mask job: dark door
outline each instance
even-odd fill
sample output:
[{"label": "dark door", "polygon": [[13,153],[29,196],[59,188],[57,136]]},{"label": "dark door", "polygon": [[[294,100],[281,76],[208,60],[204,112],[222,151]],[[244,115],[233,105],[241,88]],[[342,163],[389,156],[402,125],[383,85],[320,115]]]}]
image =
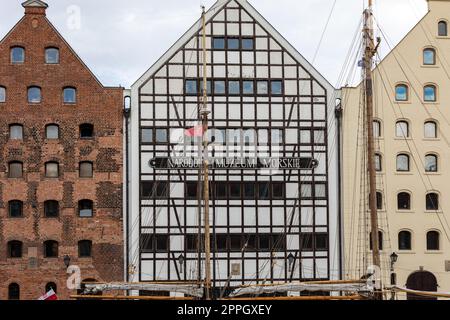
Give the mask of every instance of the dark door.
[{"label": "dark door", "polygon": [[[413,273],[408,277],[407,284],[407,288],[409,289],[423,291],[433,292],[437,292],[437,288],[438,286],[436,278],[432,273],[425,271],[418,271]],[[418,296],[413,294],[407,293],[407,300],[437,300],[437,298],[435,297]]]}]

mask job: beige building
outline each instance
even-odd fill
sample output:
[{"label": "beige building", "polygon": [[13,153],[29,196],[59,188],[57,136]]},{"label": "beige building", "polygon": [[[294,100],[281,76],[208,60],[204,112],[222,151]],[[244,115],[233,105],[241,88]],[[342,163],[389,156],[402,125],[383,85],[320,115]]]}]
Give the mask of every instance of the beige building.
[{"label": "beige building", "polygon": [[[430,291],[450,292],[450,200],[450,147],[450,36],[448,28],[450,21],[450,0],[428,0],[429,11],[395,48],[378,64],[374,71],[374,80],[376,156],[379,221],[382,250],[382,260],[385,282],[390,282],[390,255],[395,252],[398,256],[394,269],[398,286]],[[367,203],[367,184],[365,158],[364,114],[361,107],[362,96],[360,87],[343,89],[342,99],[343,113],[343,148],[342,152],[343,174],[343,197],[345,224],[345,274],[348,279],[363,274],[370,263],[370,248]],[[399,294],[398,298],[403,299],[407,296]]]}]

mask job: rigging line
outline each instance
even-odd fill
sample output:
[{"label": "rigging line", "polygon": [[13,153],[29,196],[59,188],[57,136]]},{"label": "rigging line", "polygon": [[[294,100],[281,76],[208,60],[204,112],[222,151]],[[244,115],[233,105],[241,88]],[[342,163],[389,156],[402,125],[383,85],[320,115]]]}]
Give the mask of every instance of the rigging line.
[{"label": "rigging line", "polygon": [[[424,180],[421,171],[424,166],[425,167],[423,162],[420,160],[422,167],[419,167],[419,166],[412,150],[410,144],[409,140],[405,138],[405,141],[413,160],[414,164],[415,164],[420,177],[425,189],[429,189],[428,188]],[[435,212],[444,231],[448,240],[450,241],[450,238],[447,232],[446,228],[442,222],[440,215],[440,213],[436,211],[437,212]],[[379,74],[383,84],[383,86],[386,91],[387,96],[390,97],[390,95],[382,75],[380,71],[379,70]],[[427,176],[427,179],[430,185],[432,190],[436,190],[433,186],[433,185],[429,176]],[[396,114],[397,116],[397,113],[393,104],[390,100],[390,105],[395,115]],[[420,155],[417,145],[416,145],[414,140],[412,140],[412,142],[415,148],[417,153]],[[445,216],[445,214],[443,214],[443,218],[445,219],[448,229],[449,225],[448,222]],[[403,118],[405,118],[404,117],[400,107],[399,110]],[[381,69],[386,73],[385,69],[380,65]]]},{"label": "rigging line", "polygon": [[312,60],[312,64],[314,64],[320,49],[323,41],[331,19],[334,12],[335,7],[337,2],[337,0],[334,0],[334,1],[327,19],[325,26],[323,30],[318,44]]}]

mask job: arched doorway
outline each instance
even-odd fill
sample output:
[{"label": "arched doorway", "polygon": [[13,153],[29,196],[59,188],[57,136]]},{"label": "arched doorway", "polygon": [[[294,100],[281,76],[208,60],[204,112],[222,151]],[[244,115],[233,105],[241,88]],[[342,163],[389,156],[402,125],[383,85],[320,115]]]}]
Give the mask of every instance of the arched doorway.
[{"label": "arched doorway", "polygon": [[[406,285],[408,289],[423,291],[433,292],[437,292],[438,285],[436,277],[430,272],[426,271],[418,271],[413,273],[408,277],[407,281],[407,285]],[[437,300],[437,298],[433,297],[418,296],[413,294],[407,293],[407,300]]]}]

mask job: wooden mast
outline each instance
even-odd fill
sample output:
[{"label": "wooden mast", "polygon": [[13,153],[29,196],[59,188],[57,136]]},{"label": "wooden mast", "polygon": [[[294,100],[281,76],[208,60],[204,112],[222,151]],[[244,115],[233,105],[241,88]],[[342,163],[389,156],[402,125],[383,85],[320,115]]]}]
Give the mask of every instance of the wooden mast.
[{"label": "wooden mast", "polygon": [[[381,265],[380,260],[378,228],[377,199],[376,194],[376,180],[375,157],[375,151],[373,129],[373,114],[374,110],[373,95],[373,81],[372,72],[373,58],[376,52],[377,48],[375,45],[374,38],[372,0],[368,0],[368,7],[364,12],[364,43],[365,47],[364,56],[364,85],[367,128],[367,143],[369,186],[369,201],[371,228],[372,255],[373,265],[380,270]],[[376,299],[381,299],[381,295],[379,292],[375,294]]]},{"label": "wooden mast", "polygon": [[204,234],[205,240],[205,293],[207,301],[211,299],[211,248],[209,212],[209,163],[208,159],[209,155],[208,148],[208,138],[207,134],[208,130],[208,118],[209,112],[207,106],[208,101],[207,94],[207,66],[206,53],[207,55],[206,46],[206,18],[205,7],[202,5],[202,29],[203,65],[203,106],[200,113],[201,113],[203,130],[203,188],[204,210],[204,226],[205,230]]}]

